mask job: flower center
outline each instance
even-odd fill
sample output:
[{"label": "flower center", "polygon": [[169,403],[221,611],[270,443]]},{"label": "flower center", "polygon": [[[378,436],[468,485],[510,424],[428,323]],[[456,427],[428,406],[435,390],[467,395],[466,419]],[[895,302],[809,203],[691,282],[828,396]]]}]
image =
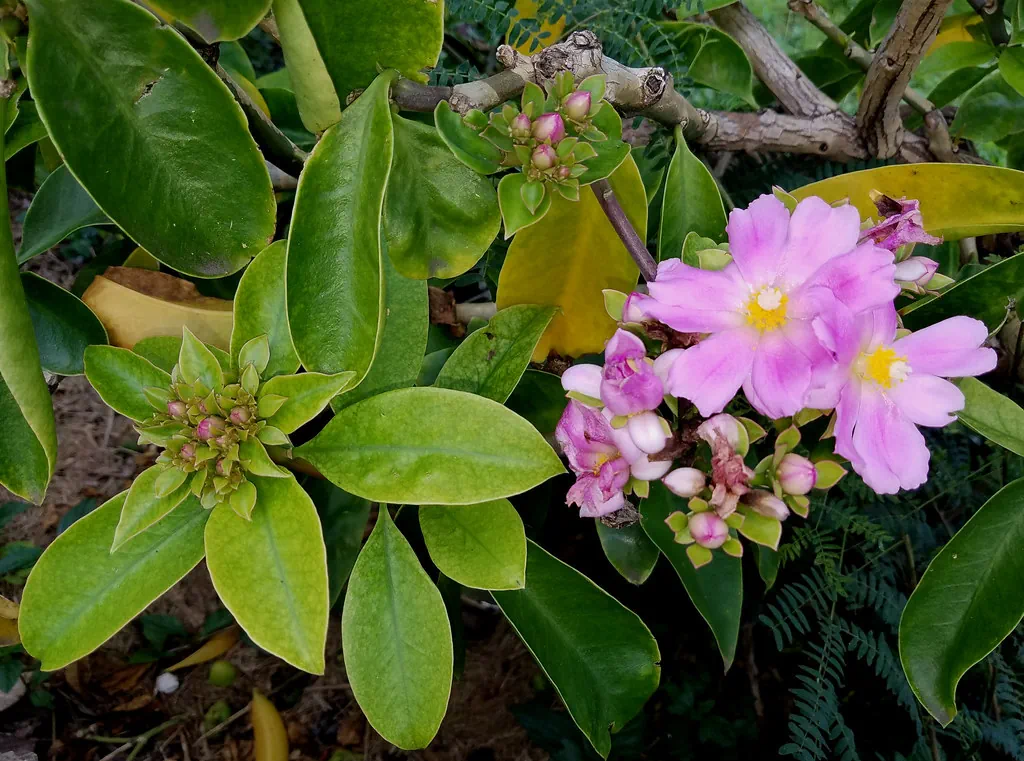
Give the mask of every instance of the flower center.
[{"label": "flower center", "polygon": [[612,459],[611,455],[607,454],[598,454],[592,470],[594,476],[598,476],[603,465]]},{"label": "flower center", "polygon": [[779,328],[785,323],[787,310],[786,305],[789,298],[777,288],[768,287],[762,289],[752,296],[747,305],[747,319],[748,323],[762,332]]},{"label": "flower center", "polygon": [[905,357],[899,357],[891,347],[881,347],[870,353],[862,354],[857,363],[857,370],[864,379],[872,381],[881,387],[887,389],[906,380],[912,370]]}]

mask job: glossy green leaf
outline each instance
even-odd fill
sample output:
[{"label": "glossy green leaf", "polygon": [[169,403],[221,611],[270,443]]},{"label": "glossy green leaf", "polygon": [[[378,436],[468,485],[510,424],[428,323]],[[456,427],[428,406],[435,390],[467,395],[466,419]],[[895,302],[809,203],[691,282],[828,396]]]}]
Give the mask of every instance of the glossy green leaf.
[{"label": "glossy green leaf", "polygon": [[112,554],[110,549],[127,492],[122,492],[97,509],[78,520],[48,547],[30,573],[21,601],[19,628],[26,651],[41,661],[41,669],[50,671],[62,668],[96,649],[194,568],[204,558],[203,531],[209,514],[193,497],[165,519]]},{"label": "glossy green leaf", "polygon": [[169,388],[171,384],[171,375],[128,349],[106,346],[90,346],[85,350],[84,359],[86,377],[105,403],[116,411],[137,422],[145,420],[152,416],[156,411],[144,396],[143,389],[147,387]]},{"label": "glossy green leaf", "polygon": [[493,597],[557,690],[573,719],[601,755],[606,758],[611,747],[611,733],[620,729],[639,711],[658,687],[660,676],[660,651],[649,630],[636,615],[581,574],[530,541],[527,562],[527,586],[523,590],[492,592]]},{"label": "glossy green leaf", "polygon": [[780,565],[780,556],[779,552],[758,544],[756,548],[757,563],[759,574],[764,582],[767,589],[771,589],[774,585],[777,577]]},{"label": "glossy green leaf", "polygon": [[98,204],[134,241],[175,270],[201,277],[217,277],[235,272],[270,241],[276,224],[273,192],[264,160],[248,131],[244,115],[225,85],[176,31],[155,21],[151,14],[128,0],[30,0],[29,80],[32,94],[48,132],[71,171]]},{"label": "glossy green leaf", "polygon": [[377,394],[414,385],[422,363],[427,342],[429,323],[429,307],[427,285],[425,281],[406,278],[398,273],[389,257],[384,256],[385,322],[381,342],[368,373],[357,387],[333,399],[331,405],[335,411]]},{"label": "glossy green leaf", "polygon": [[4,160],[8,161],[21,150],[48,136],[46,128],[39,116],[34,101],[23,101],[20,106],[17,116],[6,133],[4,148]]},{"label": "glossy green leaf", "polygon": [[182,22],[200,34],[209,43],[225,40],[235,40],[248,34],[267,13],[271,4],[270,0],[150,0],[151,5],[166,15]]},{"label": "glossy green leaf", "polygon": [[321,133],[338,122],[341,117],[341,105],[322,58],[307,24],[298,0],[273,0],[273,10],[281,41],[281,46],[289,76],[289,88],[293,90],[302,122],[309,131],[316,134]]},{"label": "glossy green leaf", "polygon": [[501,403],[505,402],[516,386],[528,366],[537,344],[556,312],[556,308],[524,304],[506,308],[497,313],[486,326],[476,331],[458,346],[441,370],[434,385],[480,395]]},{"label": "glossy green leaf", "polygon": [[109,551],[116,552],[123,548],[128,541],[149,529],[166,517],[182,503],[190,493],[190,484],[185,482],[164,496],[157,494],[158,480],[168,471],[164,467],[152,466],[140,474],[132,484],[121,511],[121,515]]},{"label": "glossy green leaf", "polygon": [[458,160],[476,172],[482,174],[492,174],[502,170],[502,152],[492,143],[464,122],[462,115],[452,110],[448,101],[440,101],[434,110],[435,126],[440,136]]},{"label": "glossy green leaf", "polygon": [[527,369],[515,389],[505,402],[509,408],[527,420],[543,434],[552,434],[568,403],[559,376],[533,369]]},{"label": "glossy green leaf", "polygon": [[732,37],[715,27],[697,23],[678,21],[660,23],[666,35],[673,39],[679,47],[683,57],[688,63],[687,76],[699,84],[739,97],[751,105],[755,104],[752,91],[754,79],[752,67],[743,50]]},{"label": "glossy green leaf", "polygon": [[384,229],[388,253],[397,270],[406,277],[419,279],[455,277],[471,269],[485,252],[499,232],[501,218],[496,194],[492,182],[466,166],[454,156],[435,129],[429,125],[396,116],[394,120],[394,157],[384,209]]},{"label": "glossy green leaf", "polygon": [[[312,150],[317,141],[317,137],[304,126],[295,93],[288,89],[277,87],[265,87],[259,90],[270,112],[271,119],[281,132],[300,148],[306,151]],[[329,126],[331,126],[340,119],[340,110]]]},{"label": "glossy green leaf", "polygon": [[703,13],[707,13],[713,10],[733,4],[737,0],[710,0],[698,2],[687,2],[684,0],[678,7],[674,9],[677,18],[685,18]]},{"label": "glossy green leaf", "polygon": [[433,739],[445,714],[452,682],[453,654],[451,631],[442,597],[421,566],[415,553],[392,521],[385,505],[381,507],[376,527],[360,553],[351,574],[342,617],[342,645],[346,674],[358,704],[373,728],[388,741],[404,749],[424,748]]},{"label": "glossy green leaf", "polygon": [[60,375],[79,375],[84,373],[84,350],[91,344],[107,344],[106,330],[89,308],[75,296],[62,288],[33,273],[22,273],[21,277],[40,354],[41,365],[45,371]]},{"label": "glossy green leaf", "polygon": [[504,239],[509,239],[517,232],[538,222],[545,216],[551,206],[553,194],[548,191],[538,205],[532,212],[526,205],[522,197],[522,190],[528,181],[523,173],[514,173],[504,176],[499,183],[497,192],[502,221],[504,226]]},{"label": "glossy green leaf", "polygon": [[894,22],[901,5],[901,0],[879,0],[872,11],[869,29],[869,48],[876,48],[882,41]]},{"label": "glossy green leaf", "polygon": [[999,56],[999,70],[1006,82],[1021,95],[1024,96],[1024,47],[1006,47]]},{"label": "glossy green leaf", "polygon": [[238,516],[226,505],[215,507],[205,532],[207,563],[216,592],[236,620],[257,645],[302,670],[317,674],[324,672],[324,651],[328,618],[328,582],[326,556],[320,521],[313,502],[293,478],[267,478],[248,476],[257,489],[257,501],[249,522]]},{"label": "glossy green leaf", "polygon": [[673,531],[663,522],[671,513],[678,510],[687,511],[686,500],[675,496],[659,482],[652,482],[649,498],[642,501],[640,509],[642,527],[673,566],[694,605],[710,627],[716,639],[727,671],[731,666],[735,656],[741,619],[742,597],[742,559],[729,556],[722,552],[716,552],[711,563],[697,570],[686,556],[686,546],[675,542]]},{"label": "glossy green leaf", "polygon": [[689,233],[693,232],[700,236],[716,241],[724,240],[727,220],[723,203],[716,182],[704,163],[689,150],[683,137],[681,129],[676,129],[676,147],[666,175],[662,198],[661,223],[659,231],[658,256],[660,260],[680,257],[684,241]]},{"label": "glossy green leaf", "polygon": [[300,0],[301,8],[337,92],[343,103],[353,90],[367,87],[382,69],[396,69],[405,77],[424,82],[427,78],[419,72],[436,65],[441,48],[444,30],[444,0],[392,0],[386,3],[339,2],[335,0]]},{"label": "glossy green leaf", "polygon": [[327,555],[327,564],[329,580],[329,601],[332,608],[340,596],[361,548],[364,531],[368,521],[371,507],[370,501],[349,494],[324,479],[309,477],[304,487],[316,506],[320,518]]},{"label": "glossy green leaf", "polygon": [[94,225],[111,224],[109,220],[63,163],[43,181],[33,198],[24,218],[21,247],[18,253],[18,262],[22,263],[54,246],[76,230]]},{"label": "glossy green leaf", "polygon": [[936,48],[923,59],[916,72],[917,76],[926,76],[938,74],[944,74],[964,68],[985,65],[993,61],[996,57],[996,52],[993,46],[987,42],[973,41],[954,41]]},{"label": "glossy green leaf", "polygon": [[959,421],[996,444],[1024,457],[1024,410],[1010,399],[975,378],[962,378],[956,382],[965,397],[965,407],[957,414]]},{"label": "glossy green leaf", "polygon": [[319,414],[329,404],[330,400],[350,384],[354,376],[351,372],[329,375],[307,372],[295,375],[279,376],[272,378],[262,385],[259,396],[276,395],[287,398],[282,407],[267,419],[268,424],[278,428],[285,433],[290,433]]},{"label": "glossy green leaf", "polygon": [[187,383],[201,382],[206,388],[215,389],[221,387],[225,381],[222,369],[216,357],[209,348],[192,333],[188,328],[184,326],[178,365],[179,377]]},{"label": "glossy green leaf", "polygon": [[1000,140],[1008,135],[1024,131],[1024,96],[1006,82],[1000,70],[988,75],[963,96],[955,117],[949,127],[952,137],[972,140],[978,142],[992,142]]},{"label": "glossy green leaf", "polygon": [[234,297],[234,313],[230,345],[232,356],[236,356],[246,342],[261,335],[267,335],[270,345],[270,361],[262,374],[263,378],[293,373],[299,368],[299,360],[293,347],[287,319],[285,281],[287,242],[282,240],[273,243],[265,249],[252,261],[243,274]]},{"label": "glossy green leaf", "polygon": [[296,353],[306,369],[326,373],[355,371],[357,383],[366,375],[380,341],[384,320],[384,290],[382,283],[381,217],[392,157],[392,127],[388,93],[392,74],[382,74],[344,113],[341,121],[325,133],[305,165],[298,186],[289,237],[287,260],[287,300],[289,324]]},{"label": "glossy green leaf", "polygon": [[945,727],[956,716],[955,694],[957,683],[969,668],[980,661],[1014,630],[1024,615],[1024,600],[1019,593],[1024,580],[1024,556],[1020,551],[1024,538],[1024,480],[1016,480],[987,501],[934,558],[907,603],[899,626],[899,649],[901,661],[914,693],[929,712]]},{"label": "glossy green leaf", "polygon": [[[238,42],[232,41],[225,41],[218,45],[219,56],[217,62],[233,76],[237,74],[253,83],[257,78],[257,73],[242,45]],[[192,2],[196,0],[157,0],[157,3],[182,3]],[[270,0],[243,0],[243,4],[261,3],[266,2],[269,10]],[[211,5],[211,12],[217,10]]]},{"label": "glossy green leaf", "polygon": [[595,521],[596,530],[606,557],[615,569],[629,582],[636,585],[643,584],[653,571],[660,556],[660,551],[647,535],[639,523],[617,528],[610,527],[599,521]]},{"label": "glossy green leaf", "polygon": [[[1014,298],[1019,304],[1024,296],[1024,255],[1017,254],[988,267],[954,284],[935,298],[916,301],[900,311],[905,325],[910,330],[917,330],[950,317],[963,314],[983,320],[991,331],[999,326],[1006,315],[1008,305]],[[1022,201],[1024,201],[1024,189],[1022,189]]]},{"label": "glossy green leaf", "polygon": [[[133,347],[131,351],[147,360],[160,369],[169,373],[178,362],[182,341],[181,337],[167,336],[153,336],[137,342]],[[231,371],[232,363],[230,355],[218,348],[207,343],[206,346],[218,360],[222,370],[226,373]]]},{"label": "glossy green leaf", "polygon": [[501,405],[479,396],[440,388],[412,388],[390,391],[341,410],[314,439],[296,449],[296,456],[307,460],[330,480],[347,491],[370,500],[400,504],[473,504],[521,493],[564,471],[558,456],[530,424]]},{"label": "glossy green leaf", "polygon": [[622,141],[622,119],[610,103],[604,103],[592,119],[592,125],[607,135],[605,140],[591,143],[597,155],[583,160],[586,170],[578,179],[580,185],[584,186],[608,177],[614,173],[630,154],[630,145]]},{"label": "glossy green leaf", "polygon": [[951,73],[935,86],[928,95],[928,99],[939,109],[951,103],[977,84],[989,73],[990,69],[981,67],[962,68]]},{"label": "glossy green leaf", "polygon": [[508,500],[501,499],[470,506],[423,506],[419,508],[419,520],[425,543],[431,559],[442,573],[462,585],[478,589],[497,590],[522,589],[525,584],[527,551],[525,529],[518,513]]}]

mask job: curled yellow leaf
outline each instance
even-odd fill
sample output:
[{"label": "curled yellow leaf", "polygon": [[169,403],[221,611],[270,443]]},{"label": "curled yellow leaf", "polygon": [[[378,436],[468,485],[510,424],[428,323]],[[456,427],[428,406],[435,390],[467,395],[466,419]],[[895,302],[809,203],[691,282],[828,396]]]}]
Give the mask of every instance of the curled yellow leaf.
[{"label": "curled yellow leaf", "polygon": [[280,715],[274,706],[259,690],[254,690],[252,699],[251,718],[254,733],[255,761],[287,761],[289,751],[287,733]]},{"label": "curled yellow leaf", "polygon": [[155,336],[181,336],[183,327],[187,327],[203,342],[227,350],[229,346],[232,323],[232,302],[201,295],[193,283],[165,273],[127,267],[109,267],[103,276],[97,276],[81,298],[94,312],[106,328],[112,345],[129,349],[142,339]]},{"label": "curled yellow leaf", "polygon": [[239,630],[237,626],[231,626],[214,635],[190,655],[166,669],[169,672],[203,663],[220,657],[230,650],[239,640]]},{"label": "curled yellow leaf", "polygon": [[947,17],[942,21],[938,34],[926,54],[930,54],[942,47],[953,42],[973,42],[978,40],[968,28],[982,23],[981,17],[972,10],[964,13],[956,14]]}]

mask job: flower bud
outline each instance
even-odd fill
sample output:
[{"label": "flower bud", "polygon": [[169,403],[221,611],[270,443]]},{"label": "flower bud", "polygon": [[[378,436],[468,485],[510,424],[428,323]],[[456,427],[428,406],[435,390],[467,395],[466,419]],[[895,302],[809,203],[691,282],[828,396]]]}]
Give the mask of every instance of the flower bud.
[{"label": "flower bud", "polygon": [[720,413],[708,419],[698,427],[697,432],[701,438],[714,448],[715,439],[722,437],[727,441],[730,447],[734,449],[739,446],[741,434],[740,428],[741,424],[732,416],[724,413]]},{"label": "flower bud", "polygon": [[689,516],[688,525],[691,536],[699,546],[711,549],[715,549],[722,546],[729,537],[728,527],[725,521],[712,511],[695,513]]},{"label": "flower bud", "polygon": [[548,141],[552,144],[557,144],[565,135],[565,130],[563,120],[559,114],[552,112],[541,115],[533,122],[531,131],[534,138],[544,141]]},{"label": "flower bud", "polygon": [[705,474],[696,468],[688,467],[682,467],[674,470],[664,477],[663,482],[668,489],[679,497],[690,498],[696,496],[704,489],[706,482]]},{"label": "flower bud", "polygon": [[557,157],[554,150],[549,145],[541,144],[533,151],[531,159],[533,165],[540,170],[545,170],[551,168],[557,162]]},{"label": "flower bud", "polygon": [[511,134],[514,138],[528,138],[531,134],[531,128],[532,124],[530,118],[525,114],[521,113],[512,119],[509,126]]},{"label": "flower bud", "polygon": [[240,406],[232,408],[229,415],[231,422],[237,425],[241,425],[247,423],[250,419],[251,415],[248,408]]},{"label": "flower bud", "polygon": [[664,420],[654,412],[649,411],[631,415],[627,423],[627,429],[634,444],[642,451],[648,454],[655,454],[664,449],[670,435]]},{"label": "flower bud", "polygon": [[571,174],[571,170],[570,167],[564,165],[559,167],[558,167],[555,173],[558,179],[564,180],[569,178]]},{"label": "flower bud", "polygon": [[587,117],[590,110],[592,101],[590,92],[584,90],[580,90],[569,95],[565,100],[563,104],[563,110],[568,117],[576,121],[580,121]]},{"label": "flower bud", "polygon": [[899,283],[906,283],[925,287],[935,274],[938,268],[938,262],[926,257],[914,256],[896,264],[895,280]]},{"label": "flower bud", "polygon": [[226,433],[217,437],[214,441],[219,447],[224,448],[228,446],[231,442],[229,437]]},{"label": "flower bud", "polygon": [[224,459],[220,459],[216,462],[215,469],[216,473],[221,476],[225,476],[229,475],[231,464]]},{"label": "flower bud", "polygon": [[659,460],[653,461],[647,456],[630,463],[630,473],[631,477],[638,481],[653,481],[663,477],[671,469],[672,463],[666,460]]},{"label": "flower bud", "polygon": [[185,403],[181,401],[176,400],[167,402],[167,413],[173,417],[183,417],[187,412],[187,407]]},{"label": "flower bud", "polygon": [[785,493],[798,496],[807,494],[815,485],[817,478],[817,473],[813,464],[808,459],[793,453],[788,453],[782,459],[776,472],[777,477],[782,488]]},{"label": "flower bud", "polygon": [[197,435],[200,440],[207,441],[223,433],[225,429],[225,421],[217,416],[212,416],[204,418],[200,421],[197,427]]},{"label": "flower bud", "polygon": [[203,414],[207,414],[208,410],[206,406],[204,401],[200,401],[197,405],[199,412]]},{"label": "flower bud", "polygon": [[785,520],[789,516],[790,512],[786,504],[772,493],[761,490],[752,490],[741,497],[742,503],[761,515],[781,521]]},{"label": "flower bud", "polygon": [[196,453],[195,446],[190,443],[185,443],[179,451],[179,456],[183,459],[190,460],[194,458]]}]

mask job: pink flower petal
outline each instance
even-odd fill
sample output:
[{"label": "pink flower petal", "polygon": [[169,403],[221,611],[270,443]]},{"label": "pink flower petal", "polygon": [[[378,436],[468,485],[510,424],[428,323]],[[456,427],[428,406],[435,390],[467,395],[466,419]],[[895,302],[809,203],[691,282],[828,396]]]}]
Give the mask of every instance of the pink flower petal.
[{"label": "pink flower petal", "polygon": [[758,333],[751,329],[739,328],[716,333],[693,347],[685,350],[673,364],[669,376],[669,390],[672,395],[691,401],[705,417],[721,411],[734,396],[749,374],[759,338]]},{"label": "pink flower petal", "polygon": [[955,385],[944,379],[931,375],[913,372],[906,380],[885,391],[886,395],[896,404],[904,415],[915,424],[933,427],[942,427],[956,420],[955,413],[963,409],[965,404],[965,396]]},{"label": "pink flower petal", "polygon": [[880,494],[894,494],[900,489],[915,489],[926,481],[930,454],[923,437],[915,425],[902,412],[899,407],[877,390],[866,389],[861,398],[861,408],[853,436],[854,445],[862,463],[853,462],[854,467],[869,487]]},{"label": "pink flower petal", "polygon": [[727,230],[730,251],[746,283],[755,289],[774,283],[778,272],[790,222],[790,215],[784,204],[772,195],[766,193],[754,201],[745,209],[734,209],[730,214]]},{"label": "pink flower petal", "polygon": [[955,316],[913,333],[895,342],[892,348],[901,356],[905,356],[914,372],[946,377],[962,377],[979,375],[994,369],[998,357],[992,349],[981,348],[988,334],[985,324],[979,320],[964,316]]},{"label": "pink flower petal", "polygon": [[789,225],[788,239],[784,250],[779,274],[784,285],[789,289],[797,287],[829,260],[854,249],[860,233],[860,214],[854,206],[846,205],[834,208],[818,197],[810,197],[800,202],[793,213]]},{"label": "pink flower petal", "polygon": [[642,481],[651,481],[659,479],[666,475],[673,465],[672,461],[652,461],[645,455],[643,458],[635,462],[631,463],[630,468],[631,476],[637,480]]},{"label": "pink flower petal", "polygon": [[654,362],[654,371],[656,375],[662,382],[663,386],[667,388],[668,378],[672,367],[677,359],[683,354],[685,350],[681,349],[671,349],[663,353],[656,358]]},{"label": "pink flower petal", "polygon": [[835,409],[836,421],[834,429],[835,439],[835,452],[846,458],[856,465],[861,459],[854,445],[853,438],[853,432],[860,413],[861,399],[864,390],[862,381],[855,379],[850,379],[841,389],[839,402]]},{"label": "pink flower petal", "polygon": [[608,341],[605,347],[605,362],[612,362],[623,361],[629,359],[643,359],[646,355],[646,348],[641,339],[629,331],[618,329]]},{"label": "pink flower petal", "polygon": [[745,318],[742,312],[749,294],[733,264],[720,271],[706,271],[683,264],[678,260],[661,262],[657,279],[649,285],[651,300],[643,300],[640,306],[648,316],[682,332],[714,332],[743,324]]},{"label": "pink flower petal", "polygon": [[577,364],[565,371],[561,377],[562,387],[568,392],[577,392],[596,399],[600,399],[600,389],[602,378],[602,369],[599,365],[585,364]]},{"label": "pink flower petal", "polygon": [[766,332],[762,337],[754,356],[750,377],[744,385],[744,390],[755,409],[771,418],[776,419],[794,414],[803,407],[805,396],[810,386],[812,366],[810,355],[820,354],[820,346],[808,323],[796,321],[779,330]]},{"label": "pink flower petal", "polygon": [[895,282],[895,265],[892,253],[868,243],[830,259],[810,275],[804,287],[825,286],[835,294],[836,298],[856,313],[872,309],[892,301],[900,293],[900,288]]}]

